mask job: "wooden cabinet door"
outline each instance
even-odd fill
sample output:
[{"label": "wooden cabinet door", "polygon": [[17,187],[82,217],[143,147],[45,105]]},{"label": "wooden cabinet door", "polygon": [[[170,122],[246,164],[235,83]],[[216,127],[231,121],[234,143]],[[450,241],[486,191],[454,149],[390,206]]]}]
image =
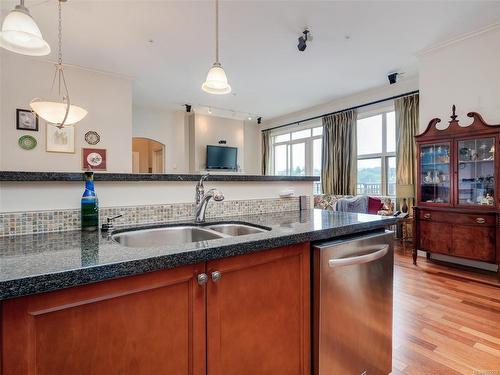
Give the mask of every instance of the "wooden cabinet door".
[{"label": "wooden cabinet door", "polygon": [[452,246],[451,255],[466,258],[482,261],[491,262],[495,262],[495,228],[493,227],[474,226],[466,225],[453,225],[452,232]]},{"label": "wooden cabinet door", "polygon": [[207,273],[211,278],[212,272],[219,271],[221,276],[218,281],[209,280],[207,290],[207,351],[208,375],[301,375],[310,374],[310,271],[309,244],[307,243],[213,261],[207,263]]},{"label": "wooden cabinet door", "polygon": [[205,300],[206,286],[198,286],[196,275],[205,271],[205,264],[201,264],[124,278],[74,288],[4,301],[2,308],[2,375],[44,375],[65,374],[78,375],[123,374],[146,375],[169,374],[186,374],[201,375],[206,373],[205,316]]},{"label": "wooden cabinet door", "polygon": [[444,254],[450,254],[452,242],[451,224],[429,221],[420,220],[419,225],[420,238],[419,241],[420,244],[419,249],[421,250]]}]

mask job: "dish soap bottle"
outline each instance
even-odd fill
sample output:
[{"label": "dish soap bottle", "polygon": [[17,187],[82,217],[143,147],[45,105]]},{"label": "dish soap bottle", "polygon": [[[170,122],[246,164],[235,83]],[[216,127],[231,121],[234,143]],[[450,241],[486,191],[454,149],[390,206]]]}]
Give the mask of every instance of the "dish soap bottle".
[{"label": "dish soap bottle", "polygon": [[97,196],[95,192],[93,176],[93,172],[87,171],[85,174],[85,190],[81,199],[81,227],[83,231],[94,231],[98,229],[99,223],[99,219],[98,200]]}]

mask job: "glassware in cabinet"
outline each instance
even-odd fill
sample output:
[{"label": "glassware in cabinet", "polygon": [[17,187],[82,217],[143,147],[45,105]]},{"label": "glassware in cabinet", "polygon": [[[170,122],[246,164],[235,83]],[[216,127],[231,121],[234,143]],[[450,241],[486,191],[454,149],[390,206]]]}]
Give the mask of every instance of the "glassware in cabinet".
[{"label": "glassware in cabinet", "polygon": [[419,158],[420,168],[420,194],[421,202],[430,203],[439,203],[446,204],[450,202],[450,143],[436,143],[421,145]]},{"label": "glassware in cabinet", "polygon": [[470,205],[495,206],[495,137],[483,138],[460,140],[457,143],[457,158],[458,164],[457,168],[458,182],[457,197],[459,205]]}]

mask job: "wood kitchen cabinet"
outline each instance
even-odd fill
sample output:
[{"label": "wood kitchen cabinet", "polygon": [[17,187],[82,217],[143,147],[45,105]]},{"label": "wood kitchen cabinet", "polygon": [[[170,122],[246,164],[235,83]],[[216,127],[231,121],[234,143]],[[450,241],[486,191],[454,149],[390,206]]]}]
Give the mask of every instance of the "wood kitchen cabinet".
[{"label": "wood kitchen cabinet", "polygon": [[310,273],[309,244],[302,244],[279,249],[207,262],[207,271],[210,276],[214,275],[217,281],[209,283],[207,289],[207,318],[208,374],[235,375],[304,375],[310,373]]},{"label": "wood kitchen cabinet", "polygon": [[[2,375],[43,375],[66,374],[76,375],[125,374],[185,374],[200,375],[208,373],[212,375],[249,374],[310,374],[310,355],[309,244],[307,243],[166,270],[112,280],[8,300],[2,302],[1,361]],[[208,278],[199,280],[200,275]]]},{"label": "wood kitchen cabinet", "polygon": [[3,301],[2,332],[2,375],[16,375],[33,374],[42,375],[69,374],[73,375],[110,374],[205,374],[205,292],[196,281],[196,275],[203,272],[206,265],[202,264],[118,279],[47,293]]},{"label": "wood kitchen cabinet", "polygon": [[500,189],[499,177],[500,161],[498,150],[500,143],[500,125],[488,125],[478,113],[472,112],[467,115],[474,120],[469,126],[460,126],[453,106],[451,120],[446,128],[438,128],[439,119],[433,119],[424,132],[416,137],[418,154],[417,171],[417,205],[414,209],[414,229],[415,237],[413,255],[414,265],[417,259],[417,249],[432,253],[437,253],[500,265],[500,239],[497,235],[500,231],[500,202],[498,198]]}]

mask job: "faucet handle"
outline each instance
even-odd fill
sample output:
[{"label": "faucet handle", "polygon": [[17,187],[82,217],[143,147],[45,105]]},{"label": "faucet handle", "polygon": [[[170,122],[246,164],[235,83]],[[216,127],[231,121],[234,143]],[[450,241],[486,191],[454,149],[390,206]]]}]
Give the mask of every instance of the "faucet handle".
[{"label": "faucet handle", "polygon": [[225,197],[224,197],[223,193],[215,189],[211,189],[210,191],[212,192],[214,201],[223,201]]},{"label": "faucet handle", "polygon": [[112,217],[107,217],[107,223],[110,223],[116,219],[117,219],[123,216],[123,214],[119,214],[119,215]]},{"label": "faucet handle", "polygon": [[101,230],[104,231],[108,231],[113,230],[113,221],[123,216],[123,214],[119,214],[119,215],[112,217],[107,217],[106,219],[106,223],[103,223],[101,227]]}]

